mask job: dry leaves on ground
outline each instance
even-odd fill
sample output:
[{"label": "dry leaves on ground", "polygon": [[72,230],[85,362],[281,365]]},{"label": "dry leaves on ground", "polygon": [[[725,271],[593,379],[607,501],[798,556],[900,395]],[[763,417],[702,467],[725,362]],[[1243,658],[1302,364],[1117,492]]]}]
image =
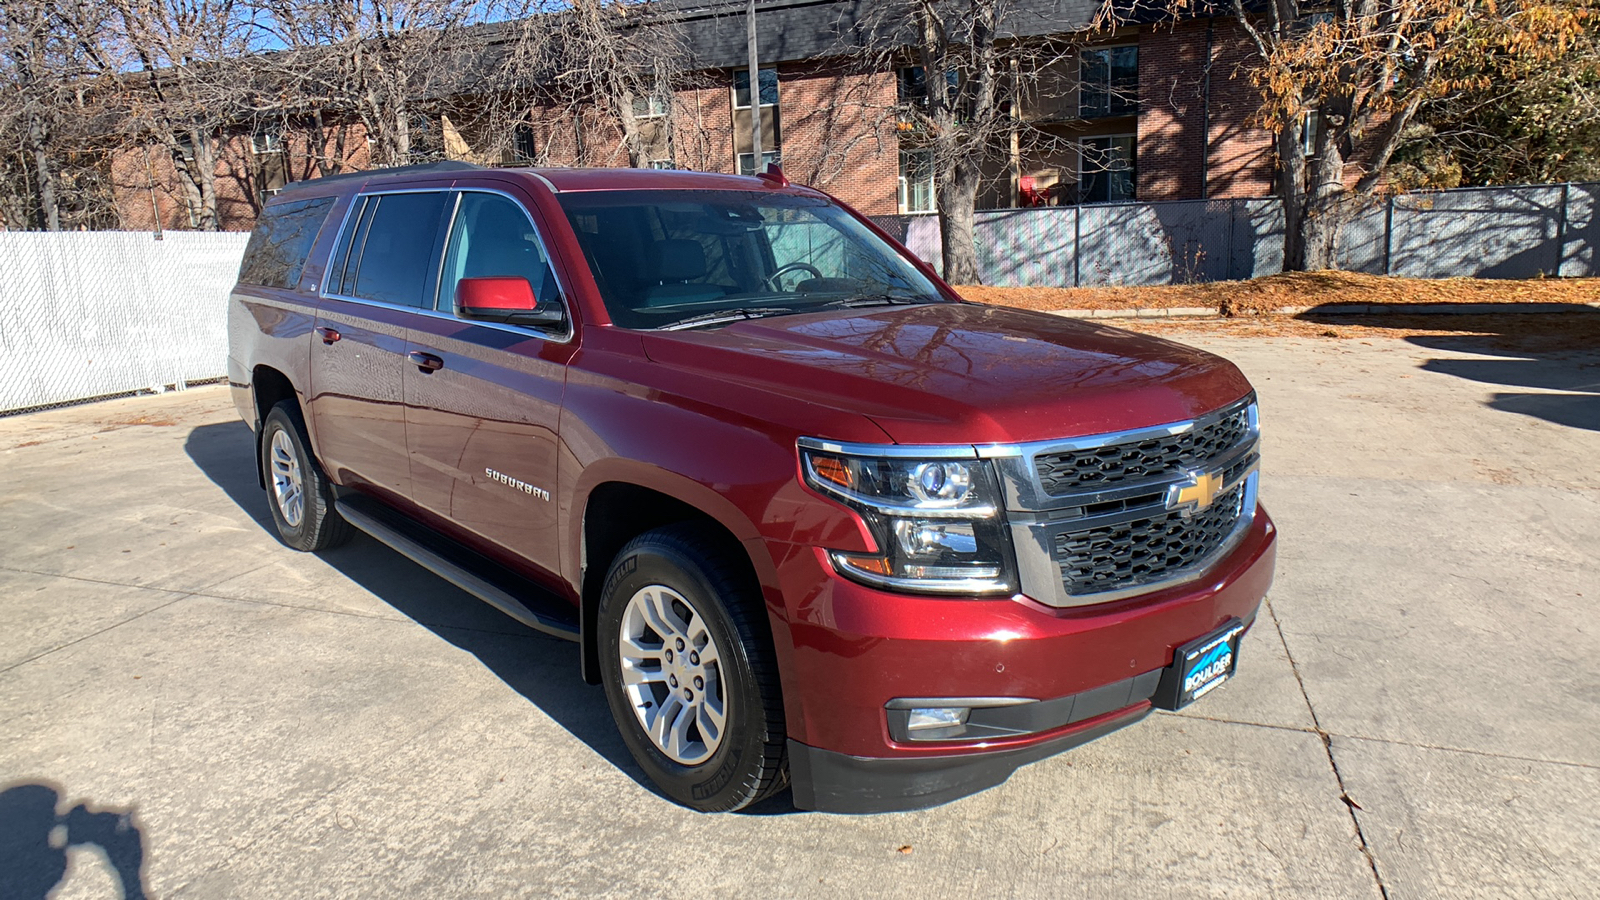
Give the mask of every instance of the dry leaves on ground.
[{"label": "dry leaves on ground", "polygon": [[1216,309],[1229,316],[1264,314],[1284,308],[1353,303],[1391,305],[1457,303],[1563,303],[1584,304],[1600,302],[1600,278],[1508,280],[1459,278],[1445,279],[1414,279],[1329,271],[1313,273],[1285,273],[1239,282],[1214,282],[1185,285],[1068,288],[963,286],[955,289],[965,298],[974,301],[1034,310],[1077,309],[1152,309],[1199,308]]}]

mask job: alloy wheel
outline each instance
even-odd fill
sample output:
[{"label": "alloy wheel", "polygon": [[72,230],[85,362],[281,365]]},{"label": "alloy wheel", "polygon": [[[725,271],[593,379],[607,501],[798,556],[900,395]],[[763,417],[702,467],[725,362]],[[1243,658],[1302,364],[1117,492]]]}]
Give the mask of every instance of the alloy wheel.
[{"label": "alloy wheel", "polygon": [[658,749],[679,764],[691,766],[705,762],[720,747],[726,727],[726,706],[720,674],[720,652],[702,617],[683,595],[664,584],[641,587],[627,602],[618,637],[624,691],[642,728]]}]

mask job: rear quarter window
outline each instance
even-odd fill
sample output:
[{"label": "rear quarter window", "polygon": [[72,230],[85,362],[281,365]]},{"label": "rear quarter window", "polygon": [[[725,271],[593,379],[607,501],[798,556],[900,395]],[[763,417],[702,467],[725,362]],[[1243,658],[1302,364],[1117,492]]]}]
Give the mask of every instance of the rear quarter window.
[{"label": "rear quarter window", "polygon": [[264,209],[246,247],[239,277],[241,283],[276,288],[292,288],[297,284],[314,241],[334,203],[334,198],[322,197],[277,204]]},{"label": "rear quarter window", "polygon": [[[422,307],[433,298],[427,287],[427,276],[437,256],[436,248],[446,196],[442,192],[378,194],[376,211],[370,214],[351,293],[358,298],[402,306]],[[346,280],[351,272],[347,264]]]}]

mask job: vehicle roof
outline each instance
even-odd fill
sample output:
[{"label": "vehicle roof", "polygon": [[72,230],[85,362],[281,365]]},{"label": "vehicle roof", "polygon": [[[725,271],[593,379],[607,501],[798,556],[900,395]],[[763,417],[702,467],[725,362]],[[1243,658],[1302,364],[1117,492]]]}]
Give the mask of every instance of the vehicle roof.
[{"label": "vehicle roof", "polygon": [[354,172],[290,183],[273,201],[271,205],[305,197],[320,196],[374,189],[423,177],[448,177],[469,183],[475,176],[520,177],[539,181],[557,193],[621,190],[738,190],[774,189],[781,185],[761,177],[674,170],[619,168],[511,168],[485,167],[459,162],[441,162],[430,164]]},{"label": "vehicle roof", "polygon": [[543,179],[557,192],[569,192],[611,190],[687,190],[703,189],[746,190],[773,187],[772,183],[759,177],[676,170],[621,168],[528,168],[497,171],[532,174]]}]

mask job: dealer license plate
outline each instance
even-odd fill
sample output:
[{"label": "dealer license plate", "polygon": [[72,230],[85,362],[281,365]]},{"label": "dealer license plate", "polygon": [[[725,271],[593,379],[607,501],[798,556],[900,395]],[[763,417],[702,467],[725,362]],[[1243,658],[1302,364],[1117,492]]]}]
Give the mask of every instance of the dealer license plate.
[{"label": "dealer license plate", "polygon": [[1157,707],[1171,709],[1182,708],[1222,685],[1236,670],[1240,640],[1245,629],[1242,622],[1234,618],[1216,631],[1177,648],[1173,663],[1164,674],[1154,702]]}]

